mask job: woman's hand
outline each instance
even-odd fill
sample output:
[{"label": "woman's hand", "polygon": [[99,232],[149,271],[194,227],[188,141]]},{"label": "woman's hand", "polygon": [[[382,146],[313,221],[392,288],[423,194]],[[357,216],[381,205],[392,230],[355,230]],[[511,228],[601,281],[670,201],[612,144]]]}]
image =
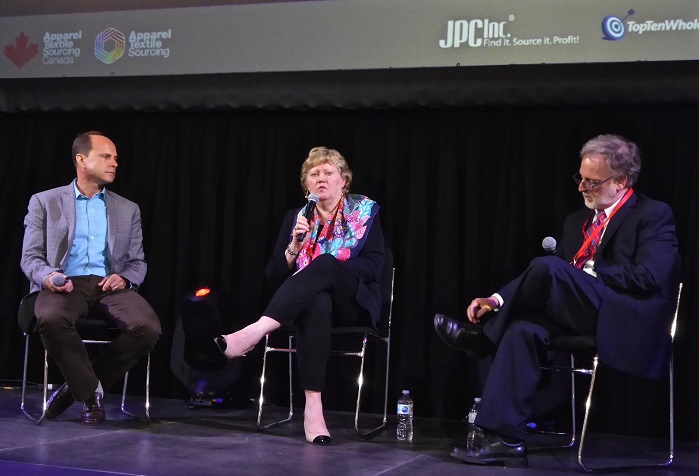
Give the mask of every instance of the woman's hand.
[{"label": "woman's hand", "polygon": [[[290,269],[294,267],[298,255],[305,243],[309,238],[309,224],[305,217],[299,215],[297,217],[297,221],[292,231],[292,235],[293,237],[291,241],[287,246],[285,252],[285,256]],[[303,236],[303,238],[300,242],[297,238]]]},{"label": "woman's hand", "polygon": [[[294,239],[292,245],[299,242],[298,249],[300,250],[305,241],[309,239],[308,231],[310,231],[310,227],[307,219],[303,216],[299,215],[297,218],[296,224],[293,230]],[[301,235],[303,238],[300,242],[298,239]],[[290,249],[295,252],[298,250]]]}]

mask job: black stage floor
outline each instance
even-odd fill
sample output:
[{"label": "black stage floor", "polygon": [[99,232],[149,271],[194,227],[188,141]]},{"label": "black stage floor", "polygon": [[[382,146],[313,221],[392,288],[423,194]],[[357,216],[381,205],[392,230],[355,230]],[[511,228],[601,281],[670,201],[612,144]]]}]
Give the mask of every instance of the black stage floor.
[{"label": "black stage floor", "polygon": [[[303,438],[302,414],[298,412],[290,423],[262,432],[255,428],[256,409],[233,410],[208,408],[188,410],[181,400],[155,399],[152,403],[152,425],[121,414],[118,407],[119,395],[106,395],[107,422],[97,427],[86,427],[79,422],[80,406],[76,404],[57,419],[35,426],[19,411],[20,391],[13,389],[0,390],[0,475],[44,476],[167,475],[329,475],[437,475],[558,475],[584,472],[577,466],[577,454],[575,449],[532,451],[540,443],[552,443],[550,436],[535,435],[530,438],[529,469],[466,465],[449,456],[450,447],[464,436],[464,423],[455,420],[416,419],[414,441],[407,443],[395,441],[395,416],[389,419],[388,427],[371,440],[360,440],[353,431],[353,413],[329,412],[326,416],[334,441],[330,447],[321,447],[309,444]],[[600,449],[598,462],[623,462],[622,453],[634,454],[631,444],[640,444],[643,448],[662,447],[662,441],[605,435],[594,435],[600,445],[589,445]],[[699,444],[677,443],[675,450],[675,462],[668,468],[634,470],[624,474],[693,475],[699,474]],[[143,398],[134,396],[127,399],[128,405],[142,410]],[[41,395],[37,389],[29,393],[29,403],[34,409]],[[271,408],[265,413],[271,416],[284,416],[281,409]],[[637,453],[635,458],[645,458],[648,453]]]}]

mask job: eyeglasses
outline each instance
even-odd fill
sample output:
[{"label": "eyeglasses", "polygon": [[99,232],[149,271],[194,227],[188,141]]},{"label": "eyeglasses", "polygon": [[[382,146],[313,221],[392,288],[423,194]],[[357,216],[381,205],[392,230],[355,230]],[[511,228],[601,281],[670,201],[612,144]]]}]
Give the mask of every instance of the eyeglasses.
[{"label": "eyeglasses", "polygon": [[588,179],[583,179],[579,173],[575,173],[572,178],[574,182],[578,185],[582,185],[584,189],[588,191],[592,191],[599,187],[608,181],[616,177],[616,175],[611,176],[605,180],[599,181],[591,181]]}]

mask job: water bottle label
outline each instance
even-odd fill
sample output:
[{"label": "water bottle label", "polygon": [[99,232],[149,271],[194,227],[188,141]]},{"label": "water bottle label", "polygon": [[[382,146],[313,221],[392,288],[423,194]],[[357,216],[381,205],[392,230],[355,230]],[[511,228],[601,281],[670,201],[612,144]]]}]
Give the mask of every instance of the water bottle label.
[{"label": "water bottle label", "polygon": [[400,415],[413,415],[413,405],[411,404],[398,404],[397,407],[397,414]]},{"label": "water bottle label", "polygon": [[468,423],[474,424],[477,414],[477,412],[473,411],[471,411],[468,416]]}]

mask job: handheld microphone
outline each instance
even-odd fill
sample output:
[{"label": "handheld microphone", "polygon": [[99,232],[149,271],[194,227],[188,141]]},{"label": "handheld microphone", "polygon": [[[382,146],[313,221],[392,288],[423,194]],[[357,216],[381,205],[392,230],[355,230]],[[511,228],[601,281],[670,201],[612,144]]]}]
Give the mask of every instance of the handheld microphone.
[{"label": "handheld microphone", "polygon": [[[315,211],[316,205],[319,199],[318,194],[312,193],[307,196],[308,202],[304,216],[310,225],[310,223]],[[306,233],[301,234],[297,235],[297,241],[301,242],[305,239]]]},{"label": "handheld microphone", "polygon": [[57,287],[61,287],[65,285],[67,281],[61,274],[55,274],[51,279],[51,284]]},{"label": "handheld microphone", "polygon": [[548,236],[543,239],[542,244],[543,249],[549,254],[554,254],[556,251],[557,243],[555,239],[552,237]]}]

